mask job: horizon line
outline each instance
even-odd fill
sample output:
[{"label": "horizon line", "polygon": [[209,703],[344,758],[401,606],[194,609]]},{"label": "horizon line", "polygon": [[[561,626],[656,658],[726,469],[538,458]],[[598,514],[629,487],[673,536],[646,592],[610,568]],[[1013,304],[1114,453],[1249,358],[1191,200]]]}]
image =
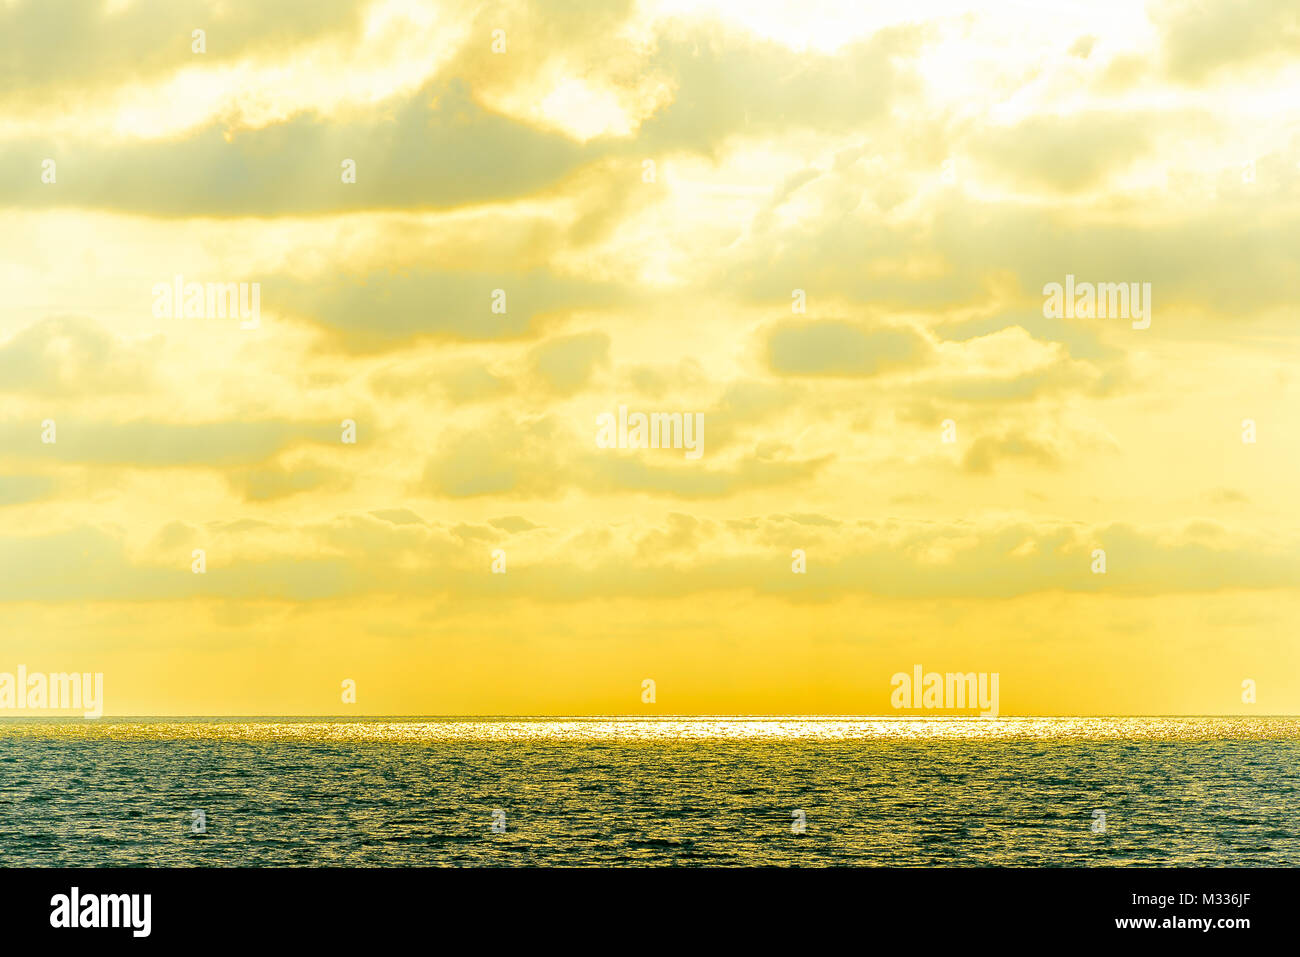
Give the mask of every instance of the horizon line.
[{"label": "horizon line", "polygon": [[664,714],[612,713],[575,714],[571,713],[447,713],[438,714],[376,713],[369,714],[307,713],[206,714],[190,713],[120,714],[89,717],[77,714],[43,714],[14,709],[14,713],[0,715],[0,721],[11,719],[65,719],[83,721],[124,720],[164,718],[269,719],[350,719],[481,720],[504,719],[571,720],[616,719],[665,720],[699,719],[764,720],[802,719],[837,720],[871,719],[876,720],[940,720],[963,719],[986,721],[1019,719],[1067,720],[1085,718],[1300,718],[1300,714],[1275,713],[1261,714],[1226,713],[1140,713],[1042,714],[1006,714],[995,716],[983,716],[976,713],[941,714],[896,713],[891,714],[851,713],[668,713]]}]

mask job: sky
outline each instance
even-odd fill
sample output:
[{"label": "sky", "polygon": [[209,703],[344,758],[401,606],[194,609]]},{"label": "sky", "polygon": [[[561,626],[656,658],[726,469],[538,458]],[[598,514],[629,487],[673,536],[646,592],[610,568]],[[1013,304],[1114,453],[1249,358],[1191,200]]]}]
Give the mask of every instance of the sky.
[{"label": "sky", "polygon": [[[199,3],[188,0],[0,0],[0,671],[103,672],[105,714],[896,714],[892,675],[924,671],[999,674],[1001,714],[1300,714],[1299,423],[1300,11],[1291,0],[1132,2],[342,2]],[[596,424],[621,409],[702,423],[697,449],[608,447]],[[1068,281],[1146,290],[1147,316],[1048,314],[1046,288]],[[246,318],[185,309],[185,283],[245,284]]]}]

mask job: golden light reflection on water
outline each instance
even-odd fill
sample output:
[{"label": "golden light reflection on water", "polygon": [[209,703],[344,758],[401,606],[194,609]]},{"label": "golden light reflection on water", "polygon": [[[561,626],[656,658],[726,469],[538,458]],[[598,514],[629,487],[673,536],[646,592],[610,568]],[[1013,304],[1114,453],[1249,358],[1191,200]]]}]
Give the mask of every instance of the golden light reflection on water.
[{"label": "golden light reflection on water", "polygon": [[573,718],[249,719],[118,719],[91,721],[68,719],[6,719],[0,722],[0,738],[39,737],[150,740],[270,741],[416,744],[446,741],[660,742],[710,740],[1091,740],[1102,739],[1145,740],[1300,739],[1300,717],[1008,717],[993,719],[974,717],[727,717],[723,716],[663,717],[610,716]]}]

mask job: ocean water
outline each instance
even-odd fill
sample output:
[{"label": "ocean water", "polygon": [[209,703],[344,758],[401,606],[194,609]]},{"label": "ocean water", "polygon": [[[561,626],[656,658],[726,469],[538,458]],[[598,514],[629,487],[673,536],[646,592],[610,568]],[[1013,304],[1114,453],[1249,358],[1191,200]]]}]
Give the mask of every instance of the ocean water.
[{"label": "ocean water", "polygon": [[[304,719],[6,719],[0,722],[0,843],[6,866],[108,866],[949,865],[1300,865],[1300,719],[1294,718],[862,718]],[[204,811],[207,832],[192,834],[192,810]]]}]

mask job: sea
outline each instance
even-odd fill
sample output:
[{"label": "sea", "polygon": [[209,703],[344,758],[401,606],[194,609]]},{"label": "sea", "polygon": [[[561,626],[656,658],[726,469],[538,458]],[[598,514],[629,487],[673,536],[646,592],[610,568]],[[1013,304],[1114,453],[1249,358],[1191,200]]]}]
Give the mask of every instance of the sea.
[{"label": "sea", "polygon": [[701,866],[1295,866],[1300,864],[1300,717],[881,718],[877,717],[613,717],[548,717],[0,719],[0,846],[6,866],[354,867]]}]

